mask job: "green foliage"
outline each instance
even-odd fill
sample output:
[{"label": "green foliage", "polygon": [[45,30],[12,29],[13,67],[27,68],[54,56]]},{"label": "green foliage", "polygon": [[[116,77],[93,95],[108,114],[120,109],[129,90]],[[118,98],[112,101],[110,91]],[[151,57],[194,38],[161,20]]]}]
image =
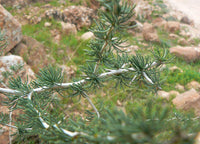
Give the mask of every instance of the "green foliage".
[{"label": "green foliage", "polygon": [[33,82],[35,86],[39,87],[44,86],[53,86],[55,85],[63,82],[63,76],[61,72],[61,68],[56,68],[52,66],[48,66],[50,67],[44,68],[44,69],[39,71],[39,73],[36,77],[38,78]]}]

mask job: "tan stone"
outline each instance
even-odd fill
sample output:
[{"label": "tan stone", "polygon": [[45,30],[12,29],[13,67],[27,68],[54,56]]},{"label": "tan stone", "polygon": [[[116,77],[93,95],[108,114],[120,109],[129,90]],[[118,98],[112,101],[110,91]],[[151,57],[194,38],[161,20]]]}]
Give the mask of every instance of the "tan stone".
[{"label": "tan stone", "polygon": [[174,40],[178,38],[179,38],[179,36],[175,34],[171,33],[170,35],[169,33],[169,38]]},{"label": "tan stone", "polygon": [[13,52],[14,54],[22,56],[27,63],[27,64],[31,66],[32,69],[36,72],[38,72],[40,68],[42,68],[48,65],[50,61],[52,64],[54,61],[54,59],[47,54],[47,48],[42,44],[36,40],[30,37],[26,36],[24,36],[22,42],[22,44],[20,44],[15,48],[17,49],[13,49]]},{"label": "tan stone", "polygon": [[82,40],[88,40],[94,38],[94,34],[91,32],[88,32],[84,33],[81,37]]},{"label": "tan stone", "polygon": [[22,40],[22,35],[21,26],[19,22],[5,9],[4,9],[2,5],[0,5],[0,26],[2,30],[3,33],[5,33],[7,39],[8,45],[3,51],[5,53],[9,52],[12,48]]},{"label": "tan stone", "polygon": [[161,17],[154,19],[152,22],[155,27],[162,27],[166,25],[166,21],[162,18]]},{"label": "tan stone", "polygon": [[156,31],[153,26],[152,24],[146,23],[143,25],[143,36],[146,41],[155,42],[159,42],[159,38]]},{"label": "tan stone", "polygon": [[172,100],[174,101],[172,101],[175,106],[179,109],[187,110],[194,109],[197,115],[200,115],[200,94],[194,89],[190,89],[190,90],[179,95],[175,98]]},{"label": "tan stone", "polygon": [[173,66],[169,68],[172,72],[179,71],[182,73],[184,71],[182,69],[176,66]]},{"label": "tan stone", "polygon": [[195,90],[200,89],[200,83],[196,81],[191,81],[191,82],[187,84],[187,88],[191,89],[192,88],[197,89]]},{"label": "tan stone", "polygon": [[178,90],[183,91],[185,90],[184,86],[180,85],[181,84],[176,84],[175,88]]},{"label": "tan stone", "polygon": [[45,22],[44,26],[46,27],[50,27],[51,25],[51,23],[47,22]]},{"label": "tan stone", "polygon": [[62,15],[62,20],[65,22],[72,23],[70,24],[75,24],[78,30],[80,30],[80,28],[84,27],[88,27],[92,24],[92,20],[95,18],[95,14],[94,10],[87,7],[81,6],[71,6],[67,7],[67,8],[63,10]]},{"label": "tan stone", "polygon": [[77,34],[77,30],[75,25],[70,23],[61,22],[62,30],[63,28],[64,33],[69,35],[70,34],[76,35]]},{"label": "tan stone", "polygon": [[[10,55],[8,56],[1,56],[0,59],[1,66],[0,73],[0,77],[3,81],[6,84],[8,80],[8,79],[5,78],[2,74],[2,73],[6,71],[14,73],[15,74],[11,77],[18,77],[18,76],[22,78],[24,80],[26,80],[28,75],[29,80],[34,79],[35,77],[34,73],[30,67],[30,66],[27,65],[24,61],[22,57],[14,55]],[[22,68],[17,71],[14,71],[10,68],[13,66],[20,66],[21,64]]]},{"label": "tan stone", "polygon": [[188,43],[185,38],[181,38],[178,40],[178,44],[182,45],[183,46],[188,45]]},{"label": "tan stone", "polygon": [[178,22],[172,21],[170,21],[166,23],[165,28],[167,30],[170,32],[174,33],[175,32],[179,30],[180,30],[180,23]]},{"label": "tan stone", "polygon": [[171,95],[175,95],[176,96],[180,94],[178,91],[175,91],[173,90],[168,93]]},{"label": "tan stone", "polygon": [[174,54],[178,57],[180,57],[184,58],[185,61],[190,62],[194,62],[200,59],[200,47],[186,47],[176,46],[178,47],[174,47],[170,48],[170,53]]},{"label": "tan stone", "polygon": [[158,91],[157,94],[158,92],[158,96],[160,96],[162,98],[169,100],[170,94],[170,93],[163,91]]}]

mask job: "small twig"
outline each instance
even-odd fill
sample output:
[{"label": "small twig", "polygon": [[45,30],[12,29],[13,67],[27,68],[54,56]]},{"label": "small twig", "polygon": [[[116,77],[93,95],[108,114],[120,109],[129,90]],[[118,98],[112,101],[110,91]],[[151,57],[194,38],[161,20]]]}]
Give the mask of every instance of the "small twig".
[{"label": "small twig", "polygon": [[84,93],[86,97],[86,98],[95,111],[96,113],[98,118],[100,118],[100,116],[99,112],[95,106],[90,99],[88,95],[84,92]]},{"label": "small twig", "polygon": [[[113,26],[112,28],[111,26],[107,34],[105,43],[104,43],[100,52],[100,55],[102,55],[105,49],[108,44],[108,39],[107,41],[108,37],[112,31],[113,30]],[[94,73],[96,73],[96,71],[98,68],[100,61],[101,60],[97,61],[94,69]]]},{"label": "small twig", "polygon": [[[9,125],[12,125],[12,121],[13,107],[15,106],[12,106],[9,113]],[[13,128],[9,127],[9,144],[12,144],[12,135],[11,137],[12,133],[12,129]]]}]

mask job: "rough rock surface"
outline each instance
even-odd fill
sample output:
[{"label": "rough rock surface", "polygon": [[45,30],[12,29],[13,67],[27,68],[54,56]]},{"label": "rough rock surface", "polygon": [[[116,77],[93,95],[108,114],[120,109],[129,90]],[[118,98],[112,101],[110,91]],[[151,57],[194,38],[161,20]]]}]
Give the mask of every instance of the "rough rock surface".
[{"label": "rough rock surface", "polygon": [[190,62],[194,62],[199,60],[200,58],[200,47],[186,47],[176,46],[178,47],[174,47],[170,48],[170,53],[174,54],[178,57],[180,57],[184,58],[185,61]]},{"label": "rough rock surface", "polygon": [[180,30],[180,23],[175,21],[168,21],[165,26],[165,29],[172,33],[176,32],[176,31]]},{"label": "rough rock surface", "polygon": [[64,33],[68,35],[71,34],[76,35],[77,34],[77,30],[75,25],[70,23],[61,22],[62,29]]},{"label": "rough rock surface", "polygon": [[151,5],[147,3],[149,2],[145,1],[139,1],[136,6],[135,9],[136,16],[147,19],[150,18],[153,11],[153,9]]},{"label": "rough rock surface", "polygon": [[82,41],[83,40],[88,40],[92,38],[94,38],[94,34],[91,32],[87,32],[85,33],[81,36]]},{"label": "rough rock surface", "polygon": [[199,83],[196,81],[191,81],[191,82],[187,84],[187,86],[189,89],[193,88],[197,90],[200,89],[200,83]]},{"label": "rough rock surface", "polygon": [[155,27],[164,27],[166,24],[167,23],[163,18],[159,17],[155,19],[152,21],[152,22]]},{"label": "rough rock surface", "polygon": [[21,26],[19,22],[5,9],[4,9],[2,5],[0,5],[0,28],[5,35],[8,43],[8,46],[3,50],[5,54],[6,53],[9,51],[17,44],[22,40],[22,35]]},{"label": "rough rock surface", "polygon": [[45,14],[47,18],[52,19],[52,18],[59,19],[67,23],[75,24],[78,30],[83,27],[89,27],[92,23],[93,19],[95,18],[95,14],[94,10],[83,6],[70,6],[68,7],[62,11],[57,9],[51,9],[46,11]]},{"label": "rough rock surface", "polygon": [[173,104],[179,109],[187,110],[194,109],[196,114],[199,115],[200,115],[200,94],[194,89],[190,89],[190,90],[179,95],[175,98],[173,100]]},{"label": "rough rock surface", "polygon": [[44,68],[42,67],[47,66],[49,61],[54,62],[53,58],[52,58],[48,55],[47,54],[46,50],[48,49],[42,44],[36,40],[30,37],[26,36],[24,36],[22,42],[16,46],[16,47],[13,51],[13,53],[18,55],[22,56],[27,63],[27,64],[31,66],[32,69],[36,72],[38,72],[40,68]]},{"label": "rough rock surface", "polygon": [[153,26],[152,24],[146,23],[143,25],[143,33],[142,31],[143,35],[143,36],[146,41],[155,42],[159,42],[159,38],[156,31]]},{"label": "rough rock surface", "polygon": [[[21,77],[22,81],[26,81],[27,79],[27,75],[29,81],[35,78],[35,75],[31,68],[25,63],[22,57],[14,55],[9,55],[7,56],[1,56],[0,59],[0,78],[2,82],[1,81],[0,87],[3,87],[8,84],[8,80],[11,78],[17,78],[18,76]],[[9,128],[4,126],[2,127],[0,134],[0,144],[8,144],[9,142]],[[2,112],[8,114],[9,114],[9,110],[7,106],[3,105],[3,103],[2,103],[6,98],[6,96],[2,94],[0,94],[0,113]],[[13,110],[13,118],[14,118],[21,113],[19,110],[15,110],[14,112]],[[5,73],[9,74],[8,77],[5,77]],[[12,68],[15,67],[15,69]]]}]

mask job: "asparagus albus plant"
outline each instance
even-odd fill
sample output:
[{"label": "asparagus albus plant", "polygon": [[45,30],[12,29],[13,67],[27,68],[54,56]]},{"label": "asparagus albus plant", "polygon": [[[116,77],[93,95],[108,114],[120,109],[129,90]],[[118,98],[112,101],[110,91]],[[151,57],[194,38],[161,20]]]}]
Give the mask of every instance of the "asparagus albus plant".
[{"label": "asparagus albus plant", "polygon": [[[173,126],[174,121],[163,119],[168,116],[167,109],[153,104],[153,101],[147,103],[148,107],[144,110],[140,107],[134,110],[132,116],[126,116],[123,112],[104,109],[104,112],[100,113],[93,103],[88,94],[88,90],[102,86],[106,80],[116,80],[116,83],[127,86],[134,84],[135,81],[141,81],[148,86],[155,90],[160,89],[160,66],[168,61],[168,51],[165,49],[159,50],[155,50],[152,57],[139,54],[133,55],[129,55],[124,49],[123,31],[129,28],[136,27],[129,24],[129,20],[134,14],[134,9],[135,5],[131,5],[127,2],[120,3],[120,0],[100,0],[101,4],[105,7],[105,11],[99,11],[99,19],[95,21],[96,25],[90,30],[94,33],[95,37],[89,44],[90,50],[85,51],[90,57],[88,65],[82,68],[84,74],[83,78],[76,81],[64,82],[63,74],[60,69],[50,66],[41,70],[34,80],[30,83],[22,81],[19,77],[15,79],[10,79],[9,84],[9,88],[0,88],[0,92],[5,94],[8,98],[7,104],[10,108],[10,115],[8,116],[2,113],[0,118],[0,124],[15,128],[18,142],[22,142],[26,139],[30,140],[37,137],[39,143],[126,143],[172,143],[178,141],[189,141],[189,138],[184,136],[177,130],[176,135],[170,139],[162,139],[162,134],[168,132]],[[79,96],[85,98],[95,111],[96,115],[91,120],[80,119],[75,121],[65,116],[63,112],[56,110],[56,105],[59,105],[59,101],[54,93],[64,93],[67,92],[71,96]],[[12,111],[20,108],[23,112],[16,121],[12,120]],[[162,128],[165,125],[169,125],[169,127]],[[52,104],[54,108],[49,108]],[[177,119],[182,116],[176,116]],[[161,141],[158,140],[160,135]]]}]

